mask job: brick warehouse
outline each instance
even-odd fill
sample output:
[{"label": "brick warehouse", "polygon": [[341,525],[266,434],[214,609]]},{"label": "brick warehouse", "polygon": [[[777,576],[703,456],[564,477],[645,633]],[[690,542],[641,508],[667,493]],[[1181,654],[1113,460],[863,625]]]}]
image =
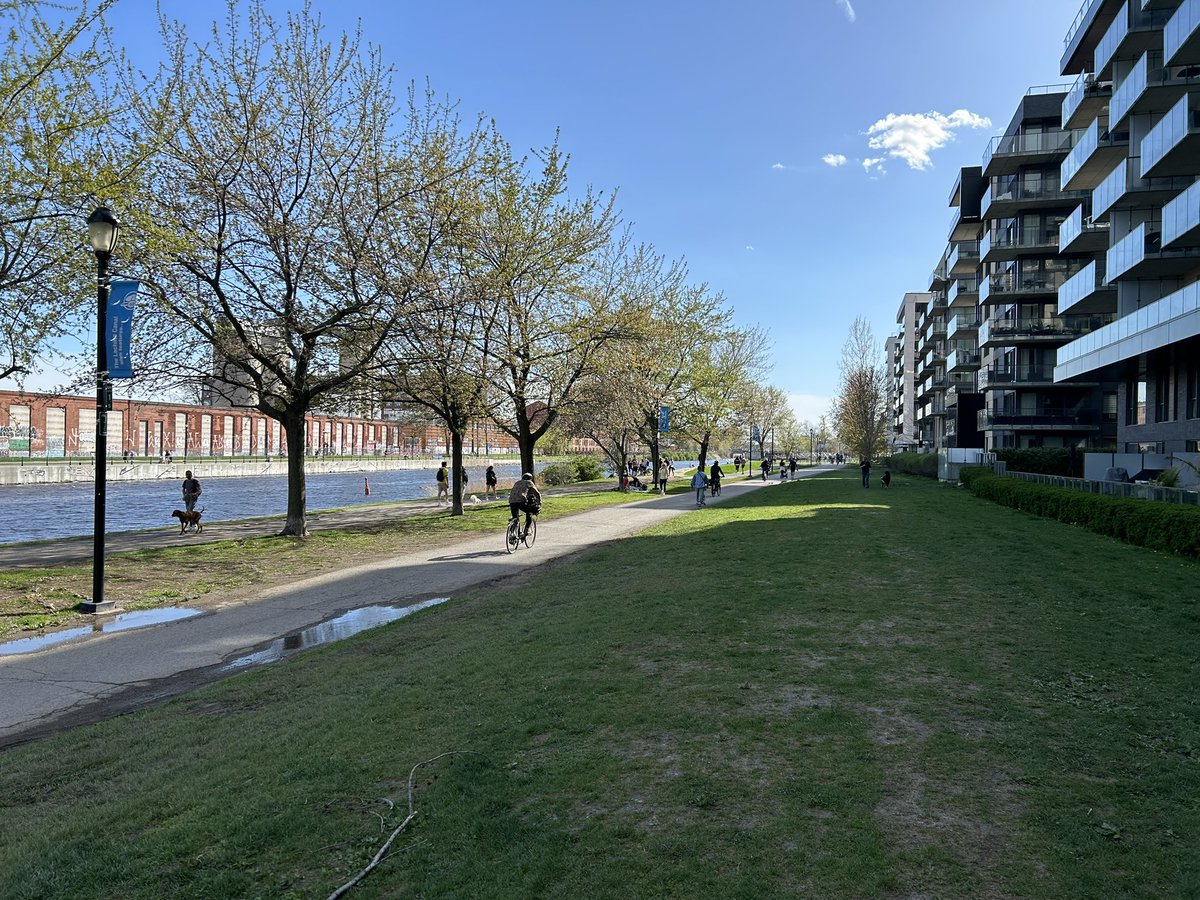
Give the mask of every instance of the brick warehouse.
[{"label": "brick warehouse", "polygon": [[[276,456],[286,454],[286,438],[279,423],[255,411],[132,399],[115,399],[108,417],[108,453],[154,458],[166,453],[182,457]],[[91,455],[95,449],[96,399],[91,397],[0,391],[0,457],[22,456],[46,458]],[[307,449],[311,455],[441,455],[448,452],[448,435],[440,425],[314,413],[307,417]],[[492,421],[473,422],[464,436],[464,450],[469,453],[516,453],[516,442]]]}]

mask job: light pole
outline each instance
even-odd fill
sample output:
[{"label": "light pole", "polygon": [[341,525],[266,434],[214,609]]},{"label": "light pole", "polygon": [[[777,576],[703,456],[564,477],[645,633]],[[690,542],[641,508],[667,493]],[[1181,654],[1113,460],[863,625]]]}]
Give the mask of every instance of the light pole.
[{"label": "light pole", "polygon": [[106,329],[106,318],[109,295],[108,265],[118,240],[119,222],[110,209],[101,205],[87,218],[88,238],[97,260],[97,365],[96,456],[94,519],[93,580],[92,599],[79,604],[81,611],[95,613],[110,610],[115,603],[104,600],[104,573],[107,427],[107,413],[111,404],[111,384],[108,371],[109,366]]},{"label": "light pole", "polygon": [[815,466],[815,431],[810,428],[810,464]]}]

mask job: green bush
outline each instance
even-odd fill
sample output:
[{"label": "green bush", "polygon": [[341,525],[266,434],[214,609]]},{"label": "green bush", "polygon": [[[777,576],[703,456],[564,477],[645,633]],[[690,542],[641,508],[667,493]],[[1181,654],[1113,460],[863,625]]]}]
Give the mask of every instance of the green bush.
[{"label": "green bush", "polygon": [[567,484],[572,482],[572,474],[569,462],[557,462],[547,466],[538,474],[538,478],[544,485],[553,486],[558,486]]},{"label": "green bush", "polygon": [[884,466],[895,472],[937,478],[938,474],[938,457],[936,453],[927,453],[905,452],[892,455],[884,460]]},{"label": "green bush", "polygon": [[1081,477],[1082,473],[1083,457],[1082,453],[1076,452],[1073,459],[1069,448],[1024,448],[1022,449],[999,449],[995,451],[997,459],[1005,462],[1009,470],[1031,473],[1070,477]]},{"label": "green bush", "polygon": [[568,462],[571,469],[572,480],[578,482],[593,481],[602,478],[604,474],[604,468],[599,458],[591,455],[577,455],[569,458]]},{"label": "green bush", "polygon": [[1134,499],[1107,497],[1070,489],[1043,485],[997,475],[985,468],[972,467],[961,469],[960,479],[976,496],[1043,517],[1052,518],[1149,549],[1185,556],[1200,557],[1200,507]]}]

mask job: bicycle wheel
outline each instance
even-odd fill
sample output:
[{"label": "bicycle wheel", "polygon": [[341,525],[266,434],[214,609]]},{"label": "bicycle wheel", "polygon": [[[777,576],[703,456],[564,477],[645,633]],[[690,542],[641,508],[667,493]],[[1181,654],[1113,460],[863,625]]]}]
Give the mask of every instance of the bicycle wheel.
[{"label": "bicycle wheel", "polygon": [[524,543],[527,548],[531,548],[534,544],[536,536],[536,531],[537,519],[531,519],[524,538]]},{"label": "bicycle wheel", "polygon": [[508,553],[513,553],[517,548],[519,544],[519,522],[516,518],[510,521],[506,531],[506,548]]}]

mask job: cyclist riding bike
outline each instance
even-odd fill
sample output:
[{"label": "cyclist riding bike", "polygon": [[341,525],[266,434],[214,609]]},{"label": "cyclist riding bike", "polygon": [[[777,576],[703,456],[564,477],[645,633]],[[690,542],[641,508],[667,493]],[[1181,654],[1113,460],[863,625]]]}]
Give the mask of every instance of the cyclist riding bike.
[{"label": "cyclist riding bike", "polygon": [[532,473],[523,473],[521,479],[514,484],[509,497],[509,502],[511,517],[510,521],[518,519],[520,513],[524,511],[524,528],[521,534],[522,539],[529,529],[532,516],[540,511],[541,501],[541,494],[533,483],[534,477]]}]

